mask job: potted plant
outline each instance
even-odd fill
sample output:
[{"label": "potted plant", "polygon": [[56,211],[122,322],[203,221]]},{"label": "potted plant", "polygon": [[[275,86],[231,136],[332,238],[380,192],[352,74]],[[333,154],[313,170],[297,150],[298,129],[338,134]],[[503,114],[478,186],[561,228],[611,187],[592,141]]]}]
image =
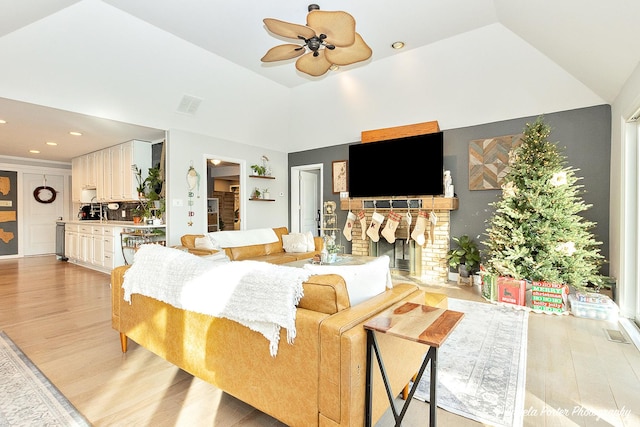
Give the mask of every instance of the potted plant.
[{"label": "potted plant", "polygon": [[145,193],[145,181],[142,177],[142,170],[135,164],[134,163],[131,167],[136,179],[137,183],[136,190],[138,194],[138,197],[144,197]]},{"label": "potted plant", "polygon": [[140,206],[137,207],[132,210],[133,221],[136,225],[142,221],[143,211],[144,209]]},{"label": "potted plant", "polygon": [[262,197],[265,199],[269,199],[270,197],[270,195],[269,188],[264,188],[262,191]]},{"label": "potted plant", "polygon": [[256,187],[253,192],[253,199],[260,199],[261,194],[260,190]]},{"label": "potted plant", "polygon": [[251,169],[253,170],[254,175],[260,176],[264,176],[266,172],[266,167],[264,166],[253,164],[255,165],[251,165]]},{"label": "potted plant", "polygon": [[466,278],[478,270],[480,262],[480,252],[477,245],[474,240],[467,235],[464,235],[452,238],[456,245],[457,246],[447,251],[447,260],[450,267],[457,269],[460,276]]},{"label": "potted plant", "polygon": [[163,182],[162,177],[160,173],[160,169],[159,165],[148,169],[148,176],[144,181],[146,189],[146,195],[149,200],[153,201],[160,200],[160,194],[162,190]]}]

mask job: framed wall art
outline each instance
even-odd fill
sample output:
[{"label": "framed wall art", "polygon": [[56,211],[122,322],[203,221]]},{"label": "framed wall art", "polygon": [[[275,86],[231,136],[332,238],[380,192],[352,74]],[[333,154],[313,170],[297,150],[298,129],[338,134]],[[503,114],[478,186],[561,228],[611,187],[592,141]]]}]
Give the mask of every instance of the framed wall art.
[{"label": "framed wall art", "polygon": [[509,152],[521,144],[522,133],[516,135],[509,135],[485,139],[473,140],[469,142],[469,190],[491,190],[500,189],[503,178],[507,173],[509,169],[508,163],[509,159]]},{"label": "framed wall art", "polygon": [[347,160],[341,160],[337,161],[332,161],[332,173],[333,193],[338,193],[347,191],[347,175],[348,171],[347,166]]}]

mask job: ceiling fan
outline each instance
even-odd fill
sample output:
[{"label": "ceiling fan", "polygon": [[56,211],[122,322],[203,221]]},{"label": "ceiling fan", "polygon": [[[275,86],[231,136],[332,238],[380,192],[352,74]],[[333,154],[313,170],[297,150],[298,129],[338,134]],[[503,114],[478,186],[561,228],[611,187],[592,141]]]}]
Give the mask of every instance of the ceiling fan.
[{"label": "ceiling fan", "polygon": [[344,66],[365,60],[372,56],[372,51],[362,38],[355,30],[356,21],[349,13],[341,11],[320,11],[318,4],[309,4],[308,9],[307,22],[306,26],[286,22],[271,18],[267,18],[263,20],[267,29],[278,36],[301,40],[304,44],[284,44],[273,47],[261,58],[261,62],[273,62],[300,57],[296,62],[296,68],[301,72],[314,76],[320,76],[326,73],[333,65]]}]

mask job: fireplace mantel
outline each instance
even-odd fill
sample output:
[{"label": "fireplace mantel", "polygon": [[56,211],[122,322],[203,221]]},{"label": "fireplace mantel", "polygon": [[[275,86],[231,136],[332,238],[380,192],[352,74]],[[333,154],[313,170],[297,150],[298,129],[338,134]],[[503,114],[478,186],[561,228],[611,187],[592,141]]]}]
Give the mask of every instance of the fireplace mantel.
[{"label": "fireplace mantel", "polygon": [[[458,210],[459,202],[457,197],[450,198],[440,197],[434,197],[429,196],[425,197],[391,197],[349,198],[340,198],[340,210],[367,209],[374,209],[372,208],[365,207],[365,202],[374,201],[386,202],[393,201],[391,202],[401,201],[405,202],[409,200],[413,209],[414,203],[420,202],[423,209],[444,210]],[[386,208],[378,207],[376,208],[383,210]],[[400,210],[403,208],[397,208]]]}]

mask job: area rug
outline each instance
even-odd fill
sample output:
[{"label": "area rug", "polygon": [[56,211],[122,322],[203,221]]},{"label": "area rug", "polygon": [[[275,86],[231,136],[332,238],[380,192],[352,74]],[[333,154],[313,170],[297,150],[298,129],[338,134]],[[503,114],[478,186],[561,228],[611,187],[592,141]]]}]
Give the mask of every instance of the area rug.
[{"label": "area rug", "polygon": [[92,425],[74,407],[4,332],[0,331],[0,426],[88,426]]},{"label": "area rug", "polygon": [[[449,298],[449,309],[464,312],[465,316],[438,351],[438,363],[437,406],[452,413],[492,426],[521,426],[523,422],[526,368],[528,311],[497,305]],[[429,369],[426,369],[413,398],[429,402]]]}]

